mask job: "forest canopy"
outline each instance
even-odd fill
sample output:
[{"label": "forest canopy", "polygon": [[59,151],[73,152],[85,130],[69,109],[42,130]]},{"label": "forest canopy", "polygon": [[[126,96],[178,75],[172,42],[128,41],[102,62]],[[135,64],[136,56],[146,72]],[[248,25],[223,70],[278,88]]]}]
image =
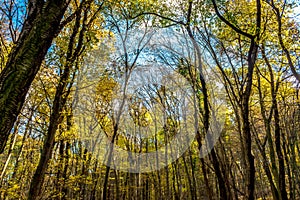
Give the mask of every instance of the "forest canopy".
[{"label": "forest canopy", "polygon": [[0,199],[104,199],[213,199],[271,199],[280,200],[300,198],[300,12],[300,3],[295,0],[199,0],[123,0],[119,1],[109,0],[1,0],[0,6]]}]

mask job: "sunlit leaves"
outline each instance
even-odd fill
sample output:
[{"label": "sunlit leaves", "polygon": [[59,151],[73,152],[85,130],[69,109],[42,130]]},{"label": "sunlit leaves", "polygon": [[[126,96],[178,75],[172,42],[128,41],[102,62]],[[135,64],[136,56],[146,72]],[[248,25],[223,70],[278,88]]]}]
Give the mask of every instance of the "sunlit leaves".
[{"label": "sunlit leaves", "polygon": [[130,105],[130,115],[132,118],[135,124],[142,127],[146,127],[148,126],[152,123],[152,119],[151,115],[148,110],[144,105],[139,105],[137,102]]}]

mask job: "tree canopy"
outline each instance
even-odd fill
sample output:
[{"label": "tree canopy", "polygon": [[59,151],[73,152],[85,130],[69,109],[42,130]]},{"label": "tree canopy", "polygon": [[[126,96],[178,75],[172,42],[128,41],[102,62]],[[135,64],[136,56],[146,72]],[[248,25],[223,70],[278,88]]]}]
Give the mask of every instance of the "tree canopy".
[{"label": "tree canopy", "polygon": [[223,199],[271,199],[280,200],[300,198],[300,42],[300,6],[298,1],[250,0],[233,1],[229,0],[172,1],[152,0],[47,0],[2,0],[0,6],[0,199],[104,199]]}]

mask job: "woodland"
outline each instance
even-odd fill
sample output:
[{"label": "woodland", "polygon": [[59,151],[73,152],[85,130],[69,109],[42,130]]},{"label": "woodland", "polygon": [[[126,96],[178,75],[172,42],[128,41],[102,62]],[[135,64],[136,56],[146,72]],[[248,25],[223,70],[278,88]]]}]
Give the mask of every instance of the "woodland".
[{"label": "woodland", "polygon": [[198,199],[221,200],[257,199],[262,200],[300,200],[300,2],[296,0],[92,0],[0,0],[0,199],[56,200],[153,200],[194,200]]}]

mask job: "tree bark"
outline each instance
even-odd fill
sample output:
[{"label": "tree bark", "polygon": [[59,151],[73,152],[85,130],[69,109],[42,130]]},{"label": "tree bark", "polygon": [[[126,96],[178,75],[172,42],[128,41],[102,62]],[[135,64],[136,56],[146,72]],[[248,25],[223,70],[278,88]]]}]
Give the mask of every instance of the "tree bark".
[{"label": "tree bark", "polygon": [[0,153],[2,153],[5,147],[11,130],[24,103],[26,95],[34,78],[39,70],[42,62],[47,52],[51,45],[53,38],[57,35],[60,30],[59,25],[68,4],[68,0],[51,0],[47,1],[37,0],[31,0],[28,4],[28,16],[24,24],[19,38],[16,45],[10,54],[5,67],[0,75]]}]

